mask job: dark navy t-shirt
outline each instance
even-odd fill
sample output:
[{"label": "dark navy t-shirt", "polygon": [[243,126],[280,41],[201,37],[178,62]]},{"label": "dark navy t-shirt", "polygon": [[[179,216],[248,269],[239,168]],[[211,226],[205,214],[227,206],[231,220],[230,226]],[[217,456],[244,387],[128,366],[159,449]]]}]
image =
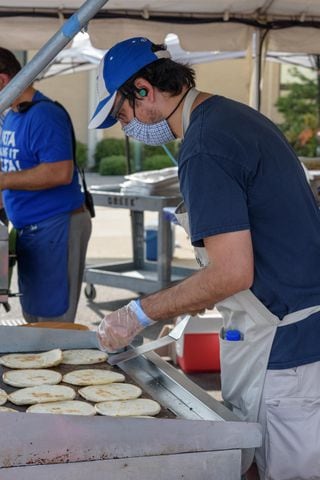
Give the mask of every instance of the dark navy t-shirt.
[{"label": "dark navy t-shirt", "polygon": [[[320,305],[320,213],[300,162],[282,134],[274,124],[261,114],[247,106],[220,96],[213,96],[198,106],[192,113],[189,126],[179,154],[179,174],[181,189],[189,214],[192,245],[203,246],[203,238],[223,233],[250,229],[253,244],[255,269],[252,291],[267,308],[281,319],[287,314],[315,305]],[[277,329],[269,361],[269,369],[288,368],[320,360],[320,312],[300,322]]]}]

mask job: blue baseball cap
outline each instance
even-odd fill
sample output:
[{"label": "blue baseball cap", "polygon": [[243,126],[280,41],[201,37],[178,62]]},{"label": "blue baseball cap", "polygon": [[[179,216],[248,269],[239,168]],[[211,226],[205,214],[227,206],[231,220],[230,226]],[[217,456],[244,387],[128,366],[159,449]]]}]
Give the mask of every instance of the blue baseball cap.
[{"label": "blue baseball cap", "polygon": [[118,43],[109,50],[104,56],[99,65],[97,80],[98,99],[98,103],[89,125],[89,129],[100,128],[109,128],[117,122],[110,114],[118,91],[127,80],[145,66],[162,58],[171,58],[170,53],[166,50],[162,50],[155,52],[152,51],[152,42],[146,38],[142,37],[134,37]]}]

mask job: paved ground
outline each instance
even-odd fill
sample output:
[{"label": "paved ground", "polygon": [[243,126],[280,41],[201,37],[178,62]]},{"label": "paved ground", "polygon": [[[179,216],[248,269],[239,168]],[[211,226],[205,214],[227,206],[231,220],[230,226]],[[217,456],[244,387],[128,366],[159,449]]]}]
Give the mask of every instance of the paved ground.
[{"label": "paved ground", "polygon": [[[104,264],[120,261],[130,260],[132,254],[130,220],[129,210],[103,207],[96,207],[96,216],[93,220],[93,230],[89,245],[87,256],[87,265]],[[77,314],[76,322],[87,325],[94,330],[105,314],[118,308],[137,296],[137,292],[106,286],[96,285],[96,298],[92,301],[88,301],[84,293],[84,288],[82,291]],[[190,267],[196,267],[192,249],[188,239],[181,227],[175,227],[175,244],[173,264]],[[212,393],[216,398],[220,397],[219,377],[212,374],[205,373],[188,376]],[[22,322],[19,298],[11,298],[10,303],[11,309],[8,313],[0,309],[0,323],[12,325]],[[96,174],[87,174],[87,185],[111,185],[120,183],[123,179],[119,177],[102,177]],[[157,337],[163,325],[159,324],[146,330],[145,334],[146,340],[153,339]],[[145,212],[145,224],[156,222],[157,214],[152,212]],[[12,285],[12,292],[17,292],[16,275],[14,275]]]}]

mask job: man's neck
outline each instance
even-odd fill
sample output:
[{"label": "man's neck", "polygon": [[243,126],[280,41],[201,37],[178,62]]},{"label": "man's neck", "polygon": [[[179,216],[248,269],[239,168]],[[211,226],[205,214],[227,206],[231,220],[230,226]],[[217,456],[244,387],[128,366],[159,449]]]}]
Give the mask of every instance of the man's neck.
[{"label": "man's neck", "polygon": [[22,94],[12,103],[11,108],[15,111],[17,111],[17,105],[24,102],[31,102],[33,98],[36,91],[32,86],[30,86],[22,92]]},{"label": "man's neck", "polygon": [[[185,99],[184,100],[179,107],[171,119],[168,120],[170,126],[177,138],[181,138],[182,136],[182,115],[183,107]],[[204,101],[212,96],[212,94],[204,92],[199,92],[199,94],[194,101],[192,105],[190,113],[200,104]]]}]

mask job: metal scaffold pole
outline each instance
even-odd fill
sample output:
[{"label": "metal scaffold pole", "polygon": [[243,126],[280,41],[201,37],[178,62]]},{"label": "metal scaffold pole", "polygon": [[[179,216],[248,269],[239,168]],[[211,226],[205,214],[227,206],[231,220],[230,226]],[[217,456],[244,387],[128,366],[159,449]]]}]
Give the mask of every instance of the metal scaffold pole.
[{"label": "metal scaffold pole", "polygon": [[8,107],[23,91],[29,85],[30,85],[37,76],[55,57],[70,41],[80,30],[84,28],[92,17],[106,4],[108,0],[87,0],[80,8],[77,12],[70,17],[57,32],[39,51],[33,58],[13,79],[0,93],[0,113]]}]

